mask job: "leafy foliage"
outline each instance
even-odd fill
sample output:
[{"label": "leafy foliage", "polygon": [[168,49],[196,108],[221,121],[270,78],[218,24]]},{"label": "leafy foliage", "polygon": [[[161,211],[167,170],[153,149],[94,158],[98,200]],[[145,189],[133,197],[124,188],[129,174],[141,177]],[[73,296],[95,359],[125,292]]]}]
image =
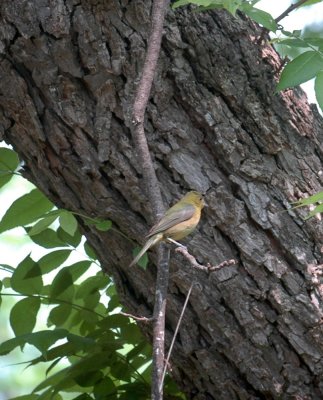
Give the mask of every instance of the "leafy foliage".
[{"label": "leafy foliage", "polygon": [[21,197],[15,201],[13,203],[7,211],[0,222],[0,234],[8,230],[16,227],[30,224],[40,217],[46,212],[53,208],[53,204],[36,188],[29,193]]},{"label": "leafy foliage", "polygon": [[317,101],[322,111],[323,109],[323,71],[319,71],[316,76],[314,88],[316,96]]},{"label": "leafy foliage", "polygon": [[244,0],[178,0],[173,4],[173,8],[176,8],[184,5],[193,4],[199,7],[197,11],[204,11],[209,9],[222,8],[226,9],[228,11],[234,15],[239,8],[242,4]]},{"label": "leafy foliage", "polygon": [[[125,398],[142,399],[150,399],[150,381],[151,349],[133,321],[119,313],[120,303],[112,280],[101,271],[94,274],[89,273],[93,262],[98,264],[94,251],[79,231],[77,219],[82,219],[85,224],[94,226],[99,230],[108,231],[112,226],[111,221],[104,221],[74,214],[66,210],[56,210],[53,205],[37,188],[14,201],[0,221],[0,232],[19,226],[24,227],[26,233],[35,244],[47,249],[47,253],[36,260],[29,253],[17,266],[3,265],[2,268],[9,276],[0,281],[1,296],[16,296],[17,302],[11,307],[9,321],[15,337],[0,343],[0,356],[8,354],[16,348],[24,349],[27,344],[36,348],[40,354],[26,363],[31,366],[47,363],[47,378],[37,386],[31,394],[18,397],[22,400],[47,399],[62,399],[65,392],[74,393],[76,399],[121,399]],[[5,156],[0,162],[0,168],[4,166],[12,173],[18,165],[18,160],[13,150],[0,150],[0,156]],[[177,398],[183,398],[169,380],[165,391]],[[76,250],[84,255],[76,261],[69,261]],[[6,175],[6,180],[0,180],[0,184],[9,183],[10,177]]]},{"label": "leafy foliage", "polygon": [[275,32],[278,30],[278,26],[276,22],[272,16],[268,13],[253,6],[254,3],[243,2],[240,7],[241,12],[242,11],[252,19],[265,28],[273,32]]},{"label": "leafy foliage", "polygon": [[[139,261],[138,259],[137,265],[144,269],[146,269],[148,264],[148,256],[146,252],[140,259]],[[141,248],[139,247],[135,247],[133,251],[133,258],[134,258],[138,255],[141,250]]]},{"label": "leafy foliage", "polygon": [[299,7],[303,7],[311,5],[322,2],[322,0],[308,0]]},{"label": "leafy foliage", "polygon": [[13,175],[19,164],[19,160],[17,155],[13,150],[6,148],[2,147],[1,149],[0,147],[0,188],[10,181]]},{"label": "leafy foliage", "polygon": [[311,196],[301,199],[294,203],[293,204],[293,208],[303,207],[306,206],[310,206],[311,210],[305,219],[308,219],[319,213],[323,213],[323,192],[319,192]]},{"label": "leafy foliage", "polygon": [[[288,62],[282,71],[280,79],[277,85],[277,92],[306,82],[315,77],[315,93],[317,101],[323,112],[323,38],[315,37],[302,37],[301,31],[295,31],[291,32],[284,30],[282,26],[277,24],[274,18],[268,13],[255,7],[259,0],[178,0],[173,4],[173,8],[191,4],[198,6],[196,11],[224,8],[234,16],[238,10],[242,11],[252,19],[274,34],[279,35],[272,39],[272,43],[286,46],[290,49],[297,49],[298,53],[292,61]],[[322,2],[322,0],[309,0],[300,6],[307,6]]]},{"label": "leafy foliage", "polygon": [[[315,77],[319,74],[323,72],[323,56],[321,53],[311,50],[301,54],[292,61],[288,63],[282,72],[280,80],[277,86],[278,91],[301,84]],[[322,91],[323,87],[321,88],[320,82],[317,82],[319,86],[316,91],[318,93]]]}]

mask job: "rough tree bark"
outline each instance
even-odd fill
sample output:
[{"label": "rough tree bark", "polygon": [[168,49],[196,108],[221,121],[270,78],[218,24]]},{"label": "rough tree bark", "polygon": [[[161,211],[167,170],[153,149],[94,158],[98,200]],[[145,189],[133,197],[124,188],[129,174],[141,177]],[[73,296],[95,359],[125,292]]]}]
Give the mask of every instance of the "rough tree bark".
[{"label": "rough tree bark", "polygon": [[[198,229],[189,242],[189,250],[203,262],[219,263],[233,257],[239,263],[209,274],[192,270],[180,254],[171,255],[171,277],[167,319],[167,336],[169,342],[191,281],[196,282],[172,357],[172,374],[190,399],[319,399],[323,397],[323,377],[322,304],[319,272],[323,235],[322,223],[317,218],[304,222],[299,211],[284,212],[289,202],[321,189],[323,124],[315,108],[309,106],[302,90],[290,90],[278,95],[273,93],[281,60],[271,46],[257,44],[260,30],[242,14],[235,18],[224,12],[193,13],[185,8],[168,12],[160,60],[147,113],[146,129],[157,172],[166,202],[170,204],[189,189],[205,192],[207,206]],[[129,131],[133,95],[143,60],[149,27],[150,2],[139,0],[20,0],[2,0],[0,6],[1,23],[0,98],[0,137],[13,145],[25,163],[24,173],[58,206],[92,216],[110,218],[122,233],[142,243],[150,222],[149,205],[142,189],[141,174]],[[131,313],[148,316],[152,314],[156,271],[152,262],[147,270],[126,268],[131,260],[133,244],[115,231],[103,233],[84,226],[84,231],[98,254],[104,270],[113,275],[123,302]],[[149,337],[151,327],[141,326]]]}]

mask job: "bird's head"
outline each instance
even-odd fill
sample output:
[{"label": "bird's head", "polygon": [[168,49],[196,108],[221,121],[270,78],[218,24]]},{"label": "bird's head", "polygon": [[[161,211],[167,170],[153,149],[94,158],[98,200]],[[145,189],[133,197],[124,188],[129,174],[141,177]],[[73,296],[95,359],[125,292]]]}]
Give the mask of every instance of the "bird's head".
[{"label": "bird's head", "polygon": [[205,204],[203,199],[203,195],[200,193],[196,191],[190,191],[184,196],[183,200],[185,199],[186,202],[193,204],[201,209],[203,208]]}]

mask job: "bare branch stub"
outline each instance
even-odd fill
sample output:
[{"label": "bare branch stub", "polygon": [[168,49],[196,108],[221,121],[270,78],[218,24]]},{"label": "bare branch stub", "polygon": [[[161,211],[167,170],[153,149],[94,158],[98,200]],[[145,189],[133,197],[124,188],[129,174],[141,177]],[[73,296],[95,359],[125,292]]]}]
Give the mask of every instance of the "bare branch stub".
[{"label": "bare branch stub", "polygon": [[145,322],[152,322],[154,320],[153,317],[147,318],[149,317],[142,317],[136,316],[132,314],[127,313],[120,311],[119,314],[124,316],[128,318],[130,318],[136,321]]},{"label": "bare branch stub", "polygon": [[182,254],[190,263],[193,268],[201,270],[208,272],[213,272],[227,266],[236,264],[238,262],[234,259],[232,259],[226,260],[221,263],[217,265],[213,265],[209,263],[205,265],[200,264],[193,255],[190,254],[185,246],[180,246],[175,249],[175,251]]}]

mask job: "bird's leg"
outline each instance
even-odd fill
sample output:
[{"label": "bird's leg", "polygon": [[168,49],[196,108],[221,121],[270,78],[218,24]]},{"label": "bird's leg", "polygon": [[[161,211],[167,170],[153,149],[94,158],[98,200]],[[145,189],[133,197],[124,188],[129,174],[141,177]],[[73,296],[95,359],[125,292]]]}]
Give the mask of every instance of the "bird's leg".
[{"label": "bird's leg", "polygon": [[173,239],[168,237],[166,240],[171,243],[175,244],[176,246],[181,247],[187,249],[185,248],[187,247],[182,244],[178,242]]}]

